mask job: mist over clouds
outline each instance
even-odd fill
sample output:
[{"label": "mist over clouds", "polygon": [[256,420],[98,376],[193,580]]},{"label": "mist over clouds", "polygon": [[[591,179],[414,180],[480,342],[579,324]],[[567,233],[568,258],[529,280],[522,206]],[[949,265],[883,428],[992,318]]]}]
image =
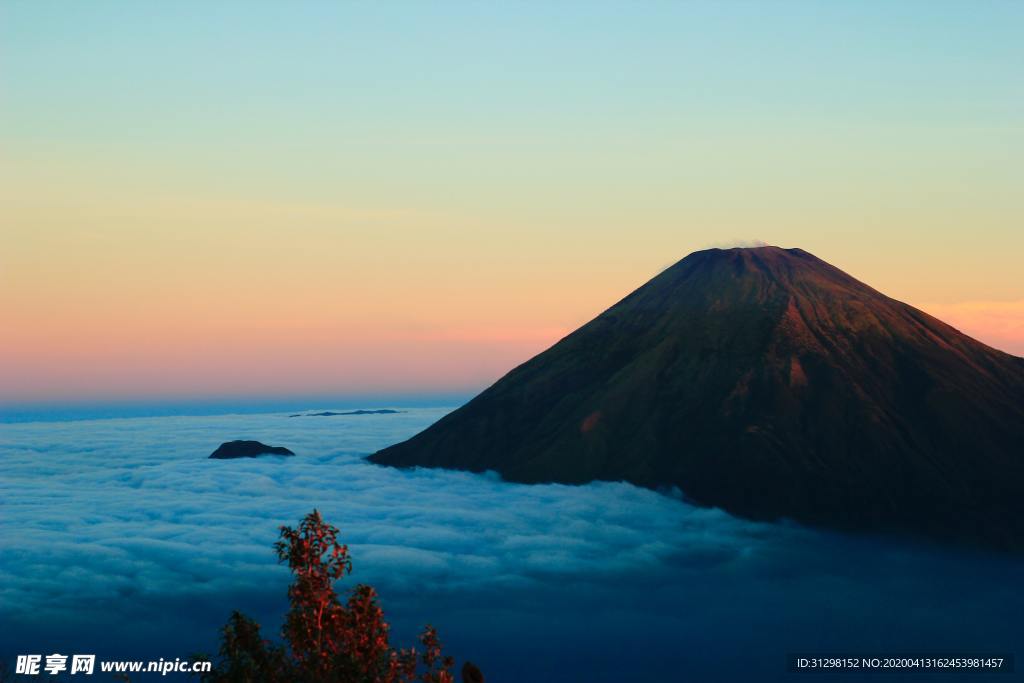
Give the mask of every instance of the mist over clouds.
[{"label": "mist over clouds", "polygon": [[[173,657],[217,649],[217,631],[233,608],[252,614],[275,636],[289,575],[275,561],[271,547],[280,524],[293,524],[315,506],[337,527],[353,552],[355,571],[349,582],[374,583],[401,642],[429,620],[455,655],[474,659],[497,680],[563,680],[555,672],[573,671],[589,680],[624,680],[639,672],[718,672],[717,680],[741,679],[752,665],[782,678],[786,651],[823,649],[1013,649],[1021,638],[1018,618],[1024,603],[1016,589],[1020,560],[883,539],[843,537],[787,525],[756,524],[623,483],[529,486],[504,483],[497,476],[430,470],[399,471],[367,464],[363,455],[413,434],[446,413],[433,407],[396,414],[290,420],[283,414],[144,418],[0,425],[0,527],[4,551],[0,559],[0,621],[5,659],[24,652],[101,652],[113,657]],[[221,442],[243,438],[291,448],[297,456],[217,461],[206,458]]]}]

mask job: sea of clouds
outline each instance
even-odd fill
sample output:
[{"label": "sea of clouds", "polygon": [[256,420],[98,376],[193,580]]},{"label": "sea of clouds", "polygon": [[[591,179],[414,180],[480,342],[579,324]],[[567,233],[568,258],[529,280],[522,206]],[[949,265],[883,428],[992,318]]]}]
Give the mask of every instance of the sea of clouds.
[{"label": "sea of clouds", "polygon": [[[891,539],[843,536],[782,524],[758,524],[687,504],[675,496],[610,482],[579,486],[508,484],[495,475],[432,470],[395,470],[366,463],[363,456],[420,431],[447,410],[410,408],[399,414],[291,417],[281,414],[116,419],[0,424],[0,643],[7,662],[19,653],[94,652],[120,658],[184,656],[195,651],[216,652],[217,630],[234,608],[255,616],[273,637],[285,606],[288,570],[276,564],[271,547],[281,524],[293,524],[314,507],[339,528],[354,557],[354,581],[376,585],[399,640],[408,644],[422,623],[434,622],[453,654],[477,661],[493,681],[656,680],[688,671],[695,681],[785,678],[785,654],[798,651],[903,650],[1013,651],[1024,639],[1020,559]],[[297,456],[209,461],[220,442],[249,438],[292,449]]]}]

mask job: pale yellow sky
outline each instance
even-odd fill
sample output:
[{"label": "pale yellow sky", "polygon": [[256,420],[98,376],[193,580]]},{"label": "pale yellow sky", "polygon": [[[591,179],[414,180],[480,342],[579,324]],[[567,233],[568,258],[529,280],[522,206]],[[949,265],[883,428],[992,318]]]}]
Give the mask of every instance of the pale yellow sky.
[{"label": "pale yellow sky", "polygon": [[203,19],[176,7],[68,6],[62,22],[47,21],[26,3],[5,6],[0,37],[0,399],[5,402],[128,395],[473,390],[485,385],[693,250],[753,240],[808,250],[887,294],[941,316],[991,345],[1024,355],[1024,255],[1020,48],[1011,4],[978,11],[931,3],[900,11],[791,2],[764,16],[712,3],[650,5],[647,13],[627,12],[625,6],[583,7],[470,9],[455,4],[433,13],[407,6],[417,21],[376,7],[303,5],[282,25],[276,9],[224,10]]}]

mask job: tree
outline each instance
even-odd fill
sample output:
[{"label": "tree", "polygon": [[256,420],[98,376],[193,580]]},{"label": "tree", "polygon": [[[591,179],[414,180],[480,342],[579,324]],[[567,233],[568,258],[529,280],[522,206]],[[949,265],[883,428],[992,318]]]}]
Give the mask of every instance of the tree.
[{"label": "tree", "polygon": [[[341,603],[333,584],[352,572],[352,563],[347,546],[338,542],[338,528],[326,523],[315,509],[303,519],[297,528],[281,526],[280,537],[274,546],[280,562],[287,563],[294,577],[288,591],[290,607],[282,629],[283,645],[276,645],[262,638],[259,625],[236,610],[223,629],[219,661],[212,671],[199,677],[203,683],[382,683],[454,683],[452,657],[444,655],[436,629],[427,625],[419,639],[424,651],[392,648],[389,641],[389,628],[375,590],[371,586],[359,584],[352,589],[345,604]],[[472,683],[483,682],[483,677],[475,666],[467,662],[463,669],[463,680]]]}]

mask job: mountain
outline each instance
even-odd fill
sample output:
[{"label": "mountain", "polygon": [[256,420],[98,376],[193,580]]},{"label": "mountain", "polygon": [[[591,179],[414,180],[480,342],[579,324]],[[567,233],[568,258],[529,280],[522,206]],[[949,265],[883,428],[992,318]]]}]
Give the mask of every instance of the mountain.
[{"label": "mountain", "polygon": [[906,531],[1006,548],[1024,549],[1024,359],[990,348],[917,309],[887,297],[802,249],[761,248],[696,251],[545,351],[515,369],[478,396],[411,439],[373,454],[372,463],[496,471],[510,481],[580,483],[596,480],[623,480],[650,488],[677,487],[692,501],[753,519],[789,518],[808,524],[848,530]]}]

